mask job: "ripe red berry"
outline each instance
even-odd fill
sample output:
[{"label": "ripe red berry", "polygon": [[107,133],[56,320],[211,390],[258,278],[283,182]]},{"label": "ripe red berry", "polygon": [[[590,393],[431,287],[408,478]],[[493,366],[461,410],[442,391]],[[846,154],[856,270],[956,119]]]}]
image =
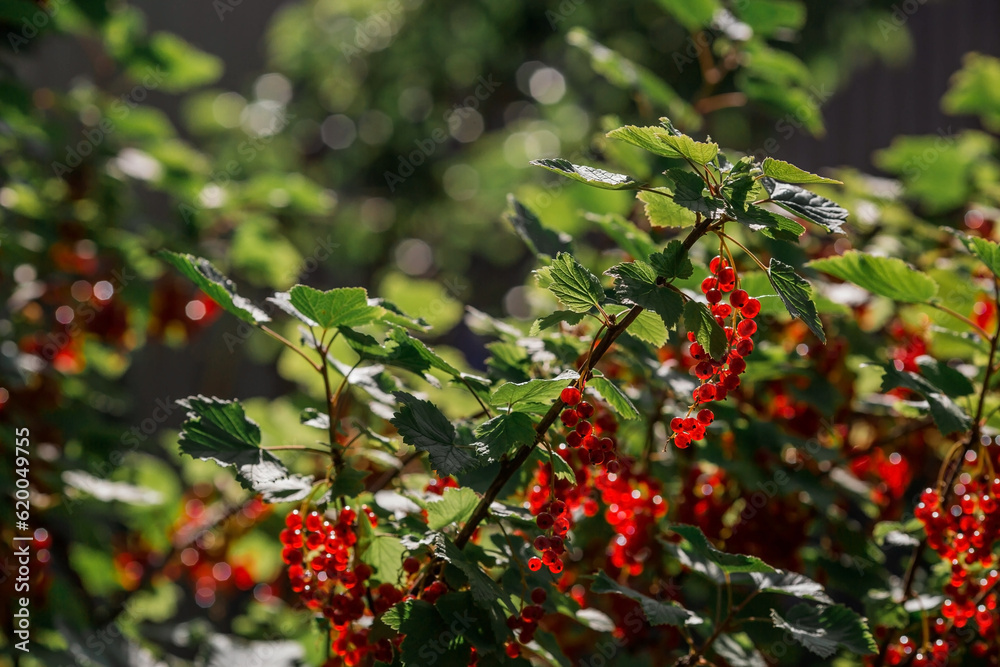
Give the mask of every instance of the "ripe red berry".
[{"label": "ripe red berry", "polygon": [[683,430],[683,419],[677,417],[672,419],[670,423],[670,427],[673,432],[678,433]]},{"label": "ripe red berry", "polygon": [[589,419],[593,414],[595,410],[594,406],[590,403],[582,400],[576,408],[576,409],[581,418],[585,419]]},{"label": "ripe red berry", "polygon": [[674,440],[676,446],[681,449],[686,449],[690,445],[691,439],[687,434],[681,433],[676,436]]},{"label": "ripe red berry", "polygon": [[517,659],[520,655],[520,647],[515,643],[510,642],[505,645],[505,652],[508,657],[512,659]]},{"label": "ripe red berry", "polygon": [[706,277],[701,284],[701,290],[703,294],[713,289],[716,289],[718,285],[718,280],[713,277]]},{"label": "ripe red berry", "polygon": [[576,426],[575,430],[582,438],[590,434],[593,428],[590,422],[584,421],[580,421]]},{"label": "ripe red berry", "polygon": [[705,293],[706,299],[710,304],[715,304],[719,303],[722,299],[722,292],[717,289],[710,289]]},{"label": "ripe red berry", "polygon": [[562,390],[560,397],[563,403],[573,406],[577,405],[582,399],[582,395],[579,389],[575,387],[567,387]]},{"label": "ripe red berry", "polygon": [[620,471],[621,467],[617,460],[612,460],[607,463],[606,468],[609,473],[617,475]]},{"label": "ripe red berry", "polygon": [[536,605],[540,605],[544,603],[547,598],[547,594],[545,590],[541,588],[536,588],[531,591],[531,599]]},{"label": "ripe red berry", "polygon": [[698,412],[697,417],[698,421],[702,423],[707,425],[712,423],[714,419],[714,413],[709,409],[704,409]]},{"label": "ripe red berry", "polygon": [[749,355],[753,351],[754,347],[753,341],[749,338],[745,338],[737,343],[736,348],[737,353],[742,357]]},{"label": "ripe red berry", "polygon": [[410,574],[414,574],[420,570],[420,563],[417,559],[412,557],[407,557],[403,563],[403,567],[404,571]]},{"label": "ripe red berry", "polygon": [[728,267],[721,269],[718,273],[718,279],[720,283],[724,285],[727,284],[735,283],[736,278],[736,274],[733,268]]},{"label": "ripe red berry", "polygon": [[742,306],[741,311],[742,315],[747,318],[754,318],[759,314],[761,307],[759,300],[755,298],[750,298],[744,306]]},{"label": "ripe red berry", "polygon": [[546,512],[543,512],[536,517],[536,523],[538,527],[542,530],[547,530],[553,526],[554,522],[552,515]]},{"label": "ripe red berry", "polygon": [[723,268],[728,266],[728,262],[721,256],[717,255],[710,261],[709,268],[712,274],[719,274]]},{"label": "ripe red berry", "polygon": [[744,290],[738,289],[733,291],[729,299],[732,306],[736,308],[740,308],[746,304],[748,300],[748,293]]},{"label": "ripe red berry", "polygon": [[752,320],[746,319],[737,324],[737,333],[743,337],[748,337],[753,335],[757,330],[757,324]]},{"label": "ripe red berry", "polygon": [[582,439],[581,435],[575,431],[573,431],[566,435],[566,441],[567,445],[573,448],[579,447],[581,443]]},{"label": "ripe red berry", "polygon": [[567,409],[562,411],[560,418],[564,425],[569,428],[573,428],[579,421],[579,415],[574,409]]},{"label": "ripe red berry", "polygon": [[531,557],[528,562],[528,567],[530,571],[535,572],[539,571],[543,564],[541,559],[537,557]]},{"label": "ripe red berry", "polygon": [[293,529],[300,528],[302,524],[301,514],[298,509],[294,509],[287,515],[285,519],[285,523],[288,528]]}]

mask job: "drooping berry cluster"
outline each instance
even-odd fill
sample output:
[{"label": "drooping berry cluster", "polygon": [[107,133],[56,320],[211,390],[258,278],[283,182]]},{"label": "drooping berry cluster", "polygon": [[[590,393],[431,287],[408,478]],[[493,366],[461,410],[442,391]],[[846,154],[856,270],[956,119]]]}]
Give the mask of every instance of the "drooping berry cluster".
[{"label": "drooping berry cluster", "polygon": [[[687,448],[692,442],[703,439],[706,429],[714,420],[715,414],[708,408],[698,410],[698,406],[725,399],[728,393],[737,389],[740,384],[740,376],[746,369],[745,357],[752,353],[754,346],[752,338],[758,327],[753,319],[760,313],[760,302],[738,287],[738,273],[719,255],[710,261],[711,275],[703,280],[701,287],[713,315],[726,334],[727,350],[721,359],[714,359],[696,339],[694,332],[687,333],[691,344],[689,353],[695,361],[694,373],[701,383],[693,390],[693,402],[685,416],[670,420],[671,437],[678,448]],[[729,304],[722,302],[724,294],[729,294]]]},{"label": "drooping berry cluster", "polygon": [[583,464],[604,465],[609,472],[617,472],[620,468],[617,453],[617,444],[612,435],[616,426],[613,420],[607,423],[594,423],[590,421],[595,412],[594,405],[583,400],[580,390],[574,387],[566,387],[559,398],[569,407],[562,411],[560,419],[565,427],[570,430],[566,435],[566,444],[570,447],[578,450],[578,454]]},{"label": "drooping berry cluster", "polygon": [[[326,663],[328,667],[360,665],[369,653],[382,662],[392,662],[392,643],[385,639],[368,644],[368,629],[352,627],[368,612],[366,602],[370,599],[374,613],[381,613],[402,600],[405,593],[390,584],[384,583],[370,590],[366,583],[373,573],[365,563],[352,564],[357,536],[357,514],[352,508],[343,508],[332,523],[316,510],[304,515],[297,508],[286,515],[286,528],[279,534],[283,546],[282,559],[287,564],[290,586],[310,609],[320,611],[327,617],[338,634],[331,644],[335,656]],[[377,522],[376,516],[364,507],[370,521]]]},{"label": "drooping berry cluster", "polygon": [[[997,586],[1000,581],[1000,562],[992,548],[993,541],[1000,530],[1000,478],[991,479],[985,476],[974,478],[966,472],[953,487],[954,501],[932,489],[925,490],[914,514],[924,525],[928,544],[951,568],[950,580],[944,587],[945,599],[941,608],[943,634],[952,627],[962,629],[971,623],[975,624],[979,638],[988,645],[996,645],[1000,623]],[[925,649],[919,653],[922,657],[927,653]]]},{"label": "drooping berry cluster", "polygon": [[[532,604],[524,606],[521,610],[519,615],[512,615],[507,618],[507,626],[512,632],[516,632],[518,641],[522,644],[528,644],[533,641],[539,622],[544,615],[543,605],[548,597],[545,590],[541,588],[534,588],[530,594]],[[508,644],[506,653],[509,657],[514,658],[518,656],[520,652],[516,644]]]},{"label": "drooping berry cluster", "polygon": [[600,491],[605,508],[604,518],[617,534],[608,545],[609,563],[635,577],[643,572],[645,562],[651,555],[650,543],[654,541],[657,521],[666,515],[668,504],[661,494],[662,488],[659,481],[644,473],[634,473],[627,466],[619,473],[602,472],[594,478],[594,487]]}]

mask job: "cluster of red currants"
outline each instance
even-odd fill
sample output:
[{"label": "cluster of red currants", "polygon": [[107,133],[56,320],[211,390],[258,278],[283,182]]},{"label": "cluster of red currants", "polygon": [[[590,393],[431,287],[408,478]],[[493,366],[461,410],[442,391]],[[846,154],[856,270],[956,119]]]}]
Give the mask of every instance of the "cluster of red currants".
[{"label": "cluster of red currants", "polygon": [[[687,448],[692,442],[704,438],[705,430],[714,420],[714,414],[708,407],[695,412],[699,405],[724,400],[729,392],[736,390],[740,384],[740,376],[746,369],[745,357],[752,353],[754,344],[751,338],[758,328],[754,320],[761,310],[760,302],[738,287],[738,274],[720,255],[710,261],[711,275],[703,280],[701,287],[713,315],[726,334],[728,345],[722,359],[713,359],[696,339],[694,332],[687,333],[691,344],[689,352],[695,361],[694,373],[701,383],[693,391],[693,402],[684,418],[676,417],[670,422],[671,436],[677,448]],[[729,304],[722,302],[724,294],[729,294]]]},{"label": "cluster of red currants", "polygon": [[635,577],[643,572],[645,561],[653,554],[649,544],[654,541],[657,521],[666,515],[669,505],[662,495],[662,488],[659,481],[645,473],[635,473],[627,466],[620,474],[602,472],[595,477],[594,485],[600,492],[605,508],[605,518],[616,534],[608,546],[609,561],[613,566]]},{"label": "cluster of red currants", "polygon": [[[532,604],[524,606],[518,616],[512,615],[507,618],[507,626],[512,632],[516,632],[518,641],[522,644],[528,644],[532,642],[540,620],[544,615],[543,605],[547,598],[547,594],[543,588],[534,588],[530,594]],[[506,652],[509,657],[516,658],[520,653],[519,647],[513,643],[507,643]]]},{"label": "cluster of red currants", "polygon": [[575,387],[566,387],[561,393],[560,400],[569,407],[562,411],[560,418],[563,424],[569,431],[566,435],[566,444],[570,447],[578,450],[578,456],[583,464],[604,465],[609,472],[617,472],[620,468],[617,453],[617,444],[613,438],[606,435],[601,435],[602,431],[615,432],[608,424],[600,423],[596,425],[590,421],[595,412],[594,406],[583,399],[581,391]]},{"label": "cluster of red currants", "polygon": [[991,644],[997,642],[1000,617],[996,587],[1000,581],[1000,563],[992,549],[993,540],[1000,530],[1000,478],[981,477],[976,479],[964,473],[953,487],[955,502],[950,502],[934,489],[924,490],[914,515],[924,524],[928,544],[940,557],[951,565],[951,576],[944,588],[946,598],[941,608],[943,627],[963,628],[971,622],[975,623],[980,639]]},{"label": "cluster of red currants", "polygon": [[[316,510],[304,515],[296,508],[285,517],[286,528],[280,533],[283,561],[287,564],[290,586],[310,609],[323,612],[339,635],[331,643],[335,655],[326,663],[326,667],[351,667],[362,664],[369,653],[382,662],[392,662],[392,645],[387,639],[369,645],[367,640],[368,630],[351,627],[366,614],[368,599],[373,606],[373,613],[381,613],[404,599],[404,592],[387,583],[370,589],[366,583],[373,573],[365,563],[357,563],[352,570],[353,548],[357,541],[357,513],[350,508],[343,508],[333,524]],[[363,508],[373,525],[378,520],[367,508]]]}]

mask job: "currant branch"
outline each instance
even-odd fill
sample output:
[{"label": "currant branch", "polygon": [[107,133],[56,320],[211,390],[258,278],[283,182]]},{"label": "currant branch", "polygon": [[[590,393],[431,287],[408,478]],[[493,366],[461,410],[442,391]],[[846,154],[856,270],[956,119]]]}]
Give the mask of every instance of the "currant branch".
[{"label": "currant branch", "polygon": [[[455,543],[461,550],[469,540],[478,526],[488,515],[489,509],[507,483],[527,460],[534,449],[543,439],[566,405],[561,399],[557,399],[535,427],[535,438],[530,444],[524,445],[510,458],[502,461],[497,475],[456,538]],[[631,325],[643,310],[641,306],[633,306],[624,316],[608,327],[607,332],[591,353],[579,372],[581,378],[586,378],[620,335]],[[716,221],[711,217],[699,221],[683,241],[682,245],[685,251],[689,251],[696,241],[707,233]]]}]

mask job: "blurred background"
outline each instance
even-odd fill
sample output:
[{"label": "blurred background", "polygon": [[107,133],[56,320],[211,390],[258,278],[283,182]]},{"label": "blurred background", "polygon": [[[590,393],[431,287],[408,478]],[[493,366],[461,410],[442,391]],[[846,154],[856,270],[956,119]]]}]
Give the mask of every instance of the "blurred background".
[{"label": "blurred background", "polygon": [[[0,414],[7,448],[14,424],[30,425],[37,515],[46,519],[35,539],[45,553],[37,624],[67,638],[108,621],[137,599],[136,619],[151,623],[185,608],[192,618],[209,616],[219,632],[240,632],[246,600],[268,601],[279,567],[273,548],[246,530],[186,547],[190,529],[208,509],[238,513],[248,525],[267,519],[267,510],[251,504],[217,506],[212,474],[176,456],[173,445],[182,415],[172,401],[195,393],[251,399],[257,418],[300,438],[295,397],[263,411],[263,399],[315,390],[272,340],[250,334],[150,254],[163,247],[207,256],[256,301],[299,282],[323,289],[360,284],[430,322],[432,340],[470,369],[481,368],[487,351],[463,318],[467,306],[529,322],[537,315],[538,297],[525,283],[535,261],[501,216],[512,192],[550,227],[588,236],[596,248],[611,243],[585,222],[582,210],[636,213],[631,194],[570,187],[527,164],[545,156],[613,166],[635,155],[604,140],[604,131],[622,124],[655,125],[662,115],[696,138],[707,134],[727,148],[787,160],[813,172],[836,166],[886,177],[907,176],[912,146],[892,143],[899,134],[945,137],[983,125],[959,103],[940,105],[968,51],[1000,55],[1000,5],[992,0],[710,0],[588,1],[314,0],[276,4],[230,0],[163,2],[8,0],[0,8],[0,280],[4,303],[0,315]],[[974,131],[936,166],[960,171],[985,150],[984,135]],[[959,178],[954,201],[913,197],[926,215],[948,215],[967,195]],[[168,560],[181,584],[172,594],[148,591],[151,574]],[[96,664],[132,647],[101,641]],[[6,485],[12,455],[0,463]],[[4,506],[3,531],[12,524]]]}]

